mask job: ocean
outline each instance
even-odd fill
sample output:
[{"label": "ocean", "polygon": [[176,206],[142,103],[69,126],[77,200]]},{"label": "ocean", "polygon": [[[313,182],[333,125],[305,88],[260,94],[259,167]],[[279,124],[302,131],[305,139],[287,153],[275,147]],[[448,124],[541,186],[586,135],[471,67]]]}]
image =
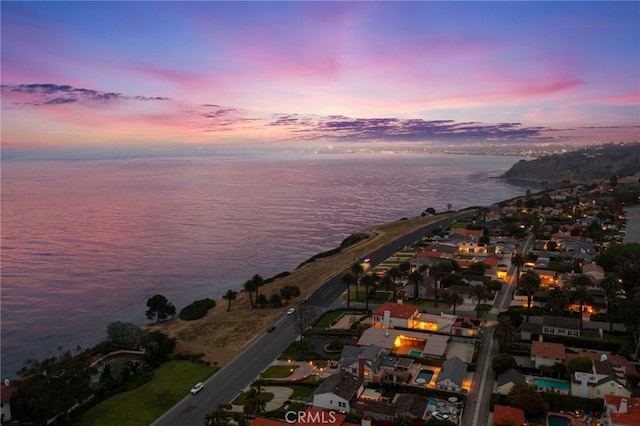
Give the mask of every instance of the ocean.
[{"label": "ocean", "polygon": [[404,217],[418,216],[429,206],[442,213],[450,203],[453,211],[474,205],[487,205],[524,194],[530,188],[496,179],[521,157],[404,153],[321,154],[300,152],[266,154],[249,151],[244,153],[84,160],[2,160],[1,273],[1,351],[2,377],[13,377],[25,359],[54,356],[59,348],[91,347],[105,338],[107,325],[117,320],[145,324],[146,300],[155,294],[164,294],[179,310],[194,300],[209,297],[218,299],[229,289],[238,289],[255,273],[267,278],[284,271],[291,271],[310,256],[336,247],[349,234]]}]

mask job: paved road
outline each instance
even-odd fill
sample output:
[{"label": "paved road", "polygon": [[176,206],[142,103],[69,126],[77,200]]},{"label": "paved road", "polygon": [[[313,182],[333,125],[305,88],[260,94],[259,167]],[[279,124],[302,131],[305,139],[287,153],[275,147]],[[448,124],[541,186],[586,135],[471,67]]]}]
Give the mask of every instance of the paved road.
[{"label": "paved road", "polygon": [[[231,402],[241,390],[247,387],[257,378],[261,371],[265,370],[297,336],[295,330],[293,316],[284,316],[276,325],[276,329],[270,333],[265,333],[258,338],[230,363],[206,381],[204,390],[196,395],[189,395],[153,423],[154,426],[191,426],[203,424],[204,417],[216,408],[218,404]],[[406,235],[371,253],[372,265],[383,261],[397,251],[431,232],[435,227],[446,225],[454,221],[473,215],[475,211],[469,211],[432,224]],[[329,280],[307,298],[307,304],[314,307],[319,312],[339,302],[341,296],[345,289],[340,274]]]}]

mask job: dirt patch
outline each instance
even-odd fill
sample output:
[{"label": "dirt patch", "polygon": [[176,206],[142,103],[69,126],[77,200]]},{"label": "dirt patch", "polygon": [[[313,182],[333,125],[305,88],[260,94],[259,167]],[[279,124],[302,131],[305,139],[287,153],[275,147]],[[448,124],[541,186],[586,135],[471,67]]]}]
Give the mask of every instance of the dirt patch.
[{"label": "dirt patch", "polygon": [[217,305],[203,318],[195,321],[183,321],[178,318],[150,327],[162,331],[179,341],[175,352],[204,352],[206,361],[217,362],[218,367],[226,365],[252,341],[263,333],[267,327],[283,316],[288,308],[295,305],[301,298],[317,289],[329,279],[350,267],[355,259],[362,257],[399,237],[444,217],[445,215],[431,218],[413,218],[384,224],[365,231],[370,237],[330,257],[317,260],[304,265],[287,276],[276,280],[261,288],[259,292],[269,295],[280,290],[284,285],[295,285],[300,288],[302,297],[278,308],[251,309],[249,295],[243,291],[239,292],[237,298],[232,304],[231,311],[227,311],[227,301],[223,300],[216,301]]}]

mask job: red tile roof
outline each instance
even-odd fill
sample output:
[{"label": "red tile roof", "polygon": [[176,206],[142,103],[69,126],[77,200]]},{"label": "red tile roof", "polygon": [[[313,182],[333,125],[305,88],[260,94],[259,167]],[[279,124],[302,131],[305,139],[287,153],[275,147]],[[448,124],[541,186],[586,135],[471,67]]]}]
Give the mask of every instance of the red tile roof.
[{"label": "red tile roof", "polygon": [[[607,406],[612,423],[620,425],[640,426],[640,398],[634,398],[628,397],[628,398],[612,395],[605,395],[605,403]],[[626,413],[619,413],[622,401],[626,399],[627,406]],[[613,409],[609,406],[613,406],[616,408]]]},{"label": "red tile roof", "polygon": [[286,424],[290,424],[283,421],[278,420],[262,417],[256,417],[248,424],[251,426],[281,426]]},{"label": "red tile roof", "polygon": [[400,318],[407,319],[414,315],[418,312],[418,306],[407,304],[401,304],[390,302],[385,302],[377,308],[373,315],[380,316],[384,316],[384,311],[390,311],[390,316],[394,318]]},{"label": "red tile roof", "polygon": [[534,356],[564,360],[566,356],[565,353],[565,348],[563,344],[557,343],[543,342],[537,341],[533,341],[532,344],[531,354]]},{"label": "red tile roof", "polygon": [[525,418],[523,409],[507,406],[499,405],[495,405],[494,408],[493,420],[493,424],[511,424],[515,426],[522,426],[525,422]]}]

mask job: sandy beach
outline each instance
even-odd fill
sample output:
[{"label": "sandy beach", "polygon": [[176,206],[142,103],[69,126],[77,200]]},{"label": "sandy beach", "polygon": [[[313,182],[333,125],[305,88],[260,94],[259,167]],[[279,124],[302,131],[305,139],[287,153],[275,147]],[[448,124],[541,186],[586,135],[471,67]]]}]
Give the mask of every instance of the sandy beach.
[{"label": "sandy beach", "polygon": [[251,309],[248,293],[239,292],[236,300],[232,303],[231,311],[227,311],[227,300],[216,301],[217,305],[203,319],[192,321],[183,321],[177,318],[153,327],[161,330],[177,340],[176,352],[191,352],[204,353],[204,360],[218,366],[224,366],[229,362],[249,343],[286,312],[287,309],[315,290],[330,278],[350,267],[354,259],[362,257],[374,250],[403,235],[447,216],[447,215],[424,218],[420,217],[383,224],[364,231],[371,237],[332,256],[304,265],[287,276],[279,279],[261,288],[260,292],[269,295],[286,285],[297,285],[301,291],[300,297],[279,308]]}]

